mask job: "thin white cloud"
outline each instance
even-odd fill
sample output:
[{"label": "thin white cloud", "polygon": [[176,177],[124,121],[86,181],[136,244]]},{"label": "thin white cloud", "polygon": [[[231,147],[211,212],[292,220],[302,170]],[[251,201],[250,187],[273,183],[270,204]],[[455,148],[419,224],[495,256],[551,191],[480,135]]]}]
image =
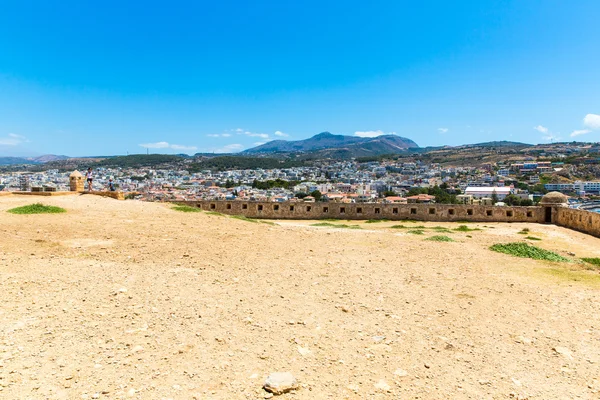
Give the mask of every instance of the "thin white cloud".
[{"label": "thin white cloud", "polygon": [[356,131],[353,136],[356,136],[366,138],[371,138],[383,135],[394,135],[397,133],[393,132],[386,133],[380,130],[375,130],[377,131]]},{"label": "thin white cloud", "polygon": [[600,129],[600,115],[594,114],[587,114],[584,118],[583,122],[585,126],[591,129]]},{"label": "thin white cloud", "polygon": [[585,130],[575,130],[569,135],[572,137],[574,137],[586,134],[591,132],[591,130],[587,129],[583,129]]},{"label": "thin white cloud", "polygon": [[258,137],[264,139],[269,139],[269,135],[264,133],[254,133],[249,131],[246,131],[239,133],[250,137]]},{"label": "thin white cloud", "polygon": [[224,133],[220,134],[208,134],[205,136],[212,137],[216,137],[214,138],[223,137],[231,137],[231,134],[229,133]]},{"label": "thin white cloud", "polygon": [[197,146],[191,146],[175,144],[171,144],[167,142],[163,141],[160,142],[141,144],[138,146],[148,149],[170,149],[182,151],[190,151],[197,150]]},{"label": "thin white cloud", "polygon": [[151,148],[158,149],[165,148],[169,148],[169,143],[167,142],[155,142],[157,143],[152,143],[140,144],[141,147],[146,148]]},{"label": "thin white cloud", "polygon": [[443,134],[447,133],[449,129],[447,128],[439,128],[437,129],[439,133]]},{"label": "thin white cloud", "polygon": [[[226,132],[233,132],[238,135],[242,135],[250,137],[254,137],[259,138],[265,140],[270,140],[271,136],[266,133],[260,133],[254,132],[240,128],[230,129]],[[289,137],[288,134],[281,131],[277,131],[272,134],[278,137]],[[228,133],[219,135],[222,137],[227,137],[232,136]],[[219,137],[217,136],[208,135],[214,137]]]},{"label": "thin white cloud", "polygon": [[225,146],[224,146],[215,150],[215,153],[230,153],[237,152],[243,149],[244,146],[241,144],[230,144]]},{"label": "thin white cloud", "polygon": [[264,144],[267,142],[256,142],[255,141],[254,146],[259,146]]},{"label": "thin white cloud", "polygon": [[533,128],[533,129],[541,133],[545,133],[544,134],[548,133],[548,128],[545,127],[541,125],[539,125]]},{"label": "thin white cloud", "polygon": [[6,137],[0,137],[0,145],[7,146],[16,146],[22,143],[29,142],[26,137],[16,134],[12,133],[8,133]]},{"label": "thin white cloud", "polygon": [[182,145],[172,144],[171,143],[170,148],[176,150],[189,151],[193,151],[197,150],[197,147],[195,146],[188,146]]}]

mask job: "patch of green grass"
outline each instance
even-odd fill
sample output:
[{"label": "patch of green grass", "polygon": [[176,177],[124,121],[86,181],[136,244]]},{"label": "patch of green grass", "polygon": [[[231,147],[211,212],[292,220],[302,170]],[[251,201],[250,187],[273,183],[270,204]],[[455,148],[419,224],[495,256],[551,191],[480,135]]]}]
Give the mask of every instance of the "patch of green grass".
[{"label": "patch of green grass", "polygon": [[259,221],[247,217],[242,215],[232,215],[231,218],[240,220],[248,222],[256,223],[260,222]]},{"label": "patch of green grass", "polygon": [[424,234],[424,230],[418,229],[412,229],[408,231],[407,232],[407,233],[412,234],[418,235],[422,235]]},{"label": "patch of green grass", "polygon": [[386,219],[371,219],[364,222],[367,223],[377,223],[389,221]]},{"label": "patch of green grass", "polygon": [[205,213],[208,215],[220,216],[224,216],[226,215],[218,212],[213,211],[209,211]]},{"label": "patch of green grass", "polygon": [[466,232],[477,231],[482,230],[478,228],[469,228],[468,226],[464,225],[460,225],[459,227],[455,228],[454,227],[454,231],[462,232]]},{"label": "patch of green grass", "polygon": [[67,211],[62,208],[54,206],[50,206],[44,205],[40,203],[36,203],[34,204],[28,205],[7,210],[7,212],[14,214],[44,214],[51,213],[49,214],[60,213],[64,213]]},{"label": "patch of green grass", "polygon": [[467,238],[472,238],[472,236],[470,235],[466,235]]},{"label": "patch of green grass", "polygon": [[[259,223],[261,223],[269,225],[278,225],[275,223],[270,221],[260,220]],[[251,221],[255,222],[252,220],[251,220]]]},{"label": "patch of green grass", "polygon": [[537,237],[531,236],[526,236],[525,239],[527,239],[537,241],[541,241],[542,239]]},{"label": "patch of green grass", "polygon": [[349,229],[361,229],[360,226],[356,225],[338,224],[334,224],[326,222],[322,222],[320,223],[311,224],[311,226],[320,227],[342,228]]},{"label": "patch of green grass", "polygon": [[498,244],[492,245],[489,250],[524,258],[530,258],[538,260],[542,260],[560,262],[567,262],[571,260],[553,252],[530,245],[526,243],[514,242],[516,243]]},{"label": "patch of green grass", "polygon": [[588,269],[600,269],[600,258],[582,258],[580,259],[588,264],[590,264],[590,267],[585,268]]},{"label": "patch of green grass", "polygon": [[530,232],[529,228],[523,228],[521,231],[517,232],[519,234],[526,235],[530,233]]},{"label": "patch of green grass", "polygon": [[434,235],[436,236],[432,236],[424,240],[442,242],[453,242],[455,241],[451,238],[447,236],[443,235]]},{"label": "patch of green grass", "polygon": [[440,226],[435,226],[437,227],[430,228],[433,230],[440,233],[452,233],[452,231],[448,228]]},{"label": "patch of green grass", "polygon": [[398,225],[394,225],[390,227],[394,229],[426,229],[426,227],[422,225],[414,226],[410,226]]},{"label": "patch of green grass", "polygon": [[172,207],[173,210],[183,212],[202,212],[202,210],[201,208],[193,207],[185,205],[179,205],[181,206],[176,206]]}]

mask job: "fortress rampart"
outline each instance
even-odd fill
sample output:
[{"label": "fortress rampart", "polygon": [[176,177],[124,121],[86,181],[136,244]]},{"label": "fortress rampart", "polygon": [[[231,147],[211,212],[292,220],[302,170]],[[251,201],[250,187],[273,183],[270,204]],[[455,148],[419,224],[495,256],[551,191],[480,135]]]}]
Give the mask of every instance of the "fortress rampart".
[{"label": "fortress rampart", "polygon": [[248,202],[236,200],[232,201],[180,201],[176,203],[200,208],[206,211],[212,211],[230,215],[242,215],[250,218],[311,220],[326,219],[361,220],[377,219],[400,220],[439,221],[508,222],[532,222],[541,223],[545,222],[546,215],[543,207],[501,207],[474,205],[438,204],[390,204],[368,203],[354,203],[318,202],[314,203],[304,202]]},{"label": "fortress rampart", "polygon": [[553,221],[556,225],[582,232],[598,237],[600,237],[600,213],[593,212],[579,209],[573,209],[561,207],[556,209],[556,215],[554,221]]},{"label": "fortress rampart", "polygon": [[201,201],[178,201],[174,203],[200,208],[205,211],[211,211],[231,215],[240,215],[250,218],[306,220],[332,219],[349,220],[368,220],[372,219],[429,221],[436,222],[458,222],[462,221],[481,222],[517,222],[550,223],[600,237],[600,214],[593,212],[556,205],[547,205],[524,207],[443,204],[396,204],[317,202],[274,202],[203,200]]}]

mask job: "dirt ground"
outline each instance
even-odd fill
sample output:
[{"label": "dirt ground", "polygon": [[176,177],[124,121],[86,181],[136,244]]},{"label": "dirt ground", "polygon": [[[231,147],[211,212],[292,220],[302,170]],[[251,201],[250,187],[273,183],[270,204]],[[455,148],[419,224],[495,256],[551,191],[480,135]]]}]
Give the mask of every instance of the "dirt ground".
[{"label": "dirt ground", "polygon": [[[250,222],[207,213],[181,213],[164,204],[121,201],[86,195],[38,199],[24,196],[0,197],[0,399],[261,399],[270,397],[261,387],[270,372],[291,372],[298,380],[299,390],[278,397],[284,399],[600,399],[600,272],[584,270],[579,263],[553,263],[523,259],[489,251],[491,244],[527,240],[516,232],[528,227],[538,246],[576,257],[600,257],[600,239],[553,226],[530,224],[467,224],[482,230],[447,233],[455,242],[436,242],[424,240],[437,233],[427,229],[423,235],[408,234],[408,229],[390,229],[399,222],[358,223],[362,229],[315,227],[308,221]],[[38,201],[67,208],[68,213],[47,215],[12,215],[6,209]],[[460,224],[402,222],[406,225],[443,226],[453,228]]]}]

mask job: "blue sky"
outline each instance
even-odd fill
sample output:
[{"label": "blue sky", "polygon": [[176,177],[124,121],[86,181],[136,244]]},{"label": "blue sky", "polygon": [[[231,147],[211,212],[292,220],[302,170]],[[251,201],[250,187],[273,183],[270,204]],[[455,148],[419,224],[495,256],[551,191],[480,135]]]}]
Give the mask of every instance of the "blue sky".
[{"label": "blue sky", "polygon": [[78,156],[144,153],[182,153],[238,151],[272,139],[303,139],[323,131],[351,135],[393,133],[413,139],[420,145],[453,145],[494,140],[510,140],[538,143],[560,140],[599,141],[600,137],[600,4],[598,0],[456,1],[263,1],[112,1],[92,2],[65,0],[59,2],[4,0],[0,17],[0,155],[59,154]]}]

